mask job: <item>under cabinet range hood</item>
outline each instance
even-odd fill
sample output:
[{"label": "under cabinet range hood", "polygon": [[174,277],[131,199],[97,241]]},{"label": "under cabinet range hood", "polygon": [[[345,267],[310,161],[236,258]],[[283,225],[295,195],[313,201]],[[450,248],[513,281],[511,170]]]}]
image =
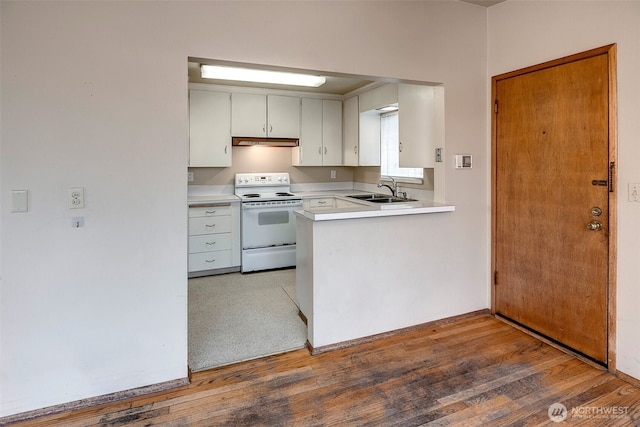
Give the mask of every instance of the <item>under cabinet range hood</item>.
[{"label": "under cabinet range hood", "polygon": [[299,144],[299,140],[291,138],[268,138],[246,137],[232,137],[232,146],[257,146],[280,147],[297,147]]}]

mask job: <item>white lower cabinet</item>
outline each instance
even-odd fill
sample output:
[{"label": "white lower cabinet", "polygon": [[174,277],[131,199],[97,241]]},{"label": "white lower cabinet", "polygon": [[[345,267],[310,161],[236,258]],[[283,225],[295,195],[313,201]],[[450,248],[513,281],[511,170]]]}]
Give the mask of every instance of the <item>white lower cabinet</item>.
[{"label": "white lower cabinet", "polygon": [[232,242],[231,233],[220,233],[216,234],[209,234],[193,236],[189,236],[189,249],[190,253],[200,253],[214,251],[219,251],[224,250],[229,252],[232,248]]},{"label": "white lower cabinet", "polygon": [[201,275],[209,273],[213,274],[216,272],[209,270],[228,269],[240,266],[240,202],[226,202],[193,206],[189,207],[188,271],[190,276]]},{"label": "white lower cabinet", "polygon": [[307,198],[303,200],[303,209],[324,208],[332,208],[336,207],[336,197],[317,197],[315,198]]},{"label": "white lower cabinet", "polygon": [[225,268],[231,267],[231,256],[230,251],[216,251],[201,253],[189,254],[189,272],[204,271]]},{"label": "white lower cabinet", "polygon": [[353,202],[342,197],[328,196],[330,197],[323,196],[319,197],[309,197],[303,199],[303,209],[307,210],[311,209],[326,208],[335,208],[339,209],[344,208],[361,207],[363,203]]},{"label": "white lower cabinet", "polygon": [[190,235],[197,235],[221,233],[231,233],[231,216],[221,216],[203,217],[194,217],[189,220]]}]

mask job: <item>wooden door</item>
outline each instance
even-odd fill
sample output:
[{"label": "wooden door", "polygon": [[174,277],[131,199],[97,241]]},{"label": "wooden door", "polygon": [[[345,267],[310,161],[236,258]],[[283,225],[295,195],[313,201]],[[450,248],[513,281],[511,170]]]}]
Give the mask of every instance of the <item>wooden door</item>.
[{"label": "wooden door", "polygon": [[495,279],[494,288],[494,312],[499,314],[606,365],[608,350],[608,293],[610,236],[609,205],[613,183],[610,179],[613,149],[610,145],[610,51],[613,47],[601,49],[493,78],[493,91],[496,102],[493,126],[494,148],[494,173],[493,196],[494,200],[493,233]]}]

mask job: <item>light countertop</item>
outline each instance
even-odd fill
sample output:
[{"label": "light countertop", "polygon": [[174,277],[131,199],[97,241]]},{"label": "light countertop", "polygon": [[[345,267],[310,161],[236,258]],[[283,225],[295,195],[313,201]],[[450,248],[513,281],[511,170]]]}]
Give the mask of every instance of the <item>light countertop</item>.
[{"label": "light countertop", "polygon": [[195,206],[208,204],[215,203],[222,203],[239,202],[240,198],[232,194],[215,194],[211,195],[206,195],[188,196],[188,206]]},{"label": "light countertop", "polygon": [[[312,208],[296,211],[296,215],[315,221],[333,220],[405,215],[428,214],[455,211],[455,206],[428,201],[403,202],[379,204],[348,198],[347,195],[366,194],[371,192],[359,190],[321,190],[319,191],[299,191],[295,193],[303,198],[330,197],[336,197],[350,203],[348,207],[327,208],[323,207]],[[200,194],[188,196],[188,205],[194,207],[214,203],[225,203],[240,202],[240,198],[233,194]]]},{"label": "light countertop", "polygon": [[[315,221],[350,219],[390,216],[400,216],[407,215],[428,214],[455,211],[455,206],[451,205],[437,203],[432,201],[412,201],[380,204],[352,199],[334,194],[332,195],[352,203],[347,207],[326,208],[322,207],[312,208],[296,211],[296,215]],[[351,191],[344,194],[360,194],[368,192]],[[327,194],[328,197],[333,194]]]},{"label": "light countertop", "polygon": [[309,191],[296,191],[295,194],[303,197],[304,198],[323,197],[344,196],[362,194],[368,194],[372,193],[368,191],[349,189],[351,190],[331,190]]}]

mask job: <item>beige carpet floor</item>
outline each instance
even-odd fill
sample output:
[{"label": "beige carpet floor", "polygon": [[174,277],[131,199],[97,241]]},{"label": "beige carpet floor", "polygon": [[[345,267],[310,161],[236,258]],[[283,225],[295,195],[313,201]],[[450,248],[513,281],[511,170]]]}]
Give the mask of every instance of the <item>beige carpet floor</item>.
[{"label": "beige carpet floor", "polygon": [[288,269],[247,274],[235,273],[189,279],[188,290],[188,361],[190,368],[194,372],[273,354],[304,348],[307,337],[306,326],[298,315],[298,308],[295,301],[295,269]]}]

